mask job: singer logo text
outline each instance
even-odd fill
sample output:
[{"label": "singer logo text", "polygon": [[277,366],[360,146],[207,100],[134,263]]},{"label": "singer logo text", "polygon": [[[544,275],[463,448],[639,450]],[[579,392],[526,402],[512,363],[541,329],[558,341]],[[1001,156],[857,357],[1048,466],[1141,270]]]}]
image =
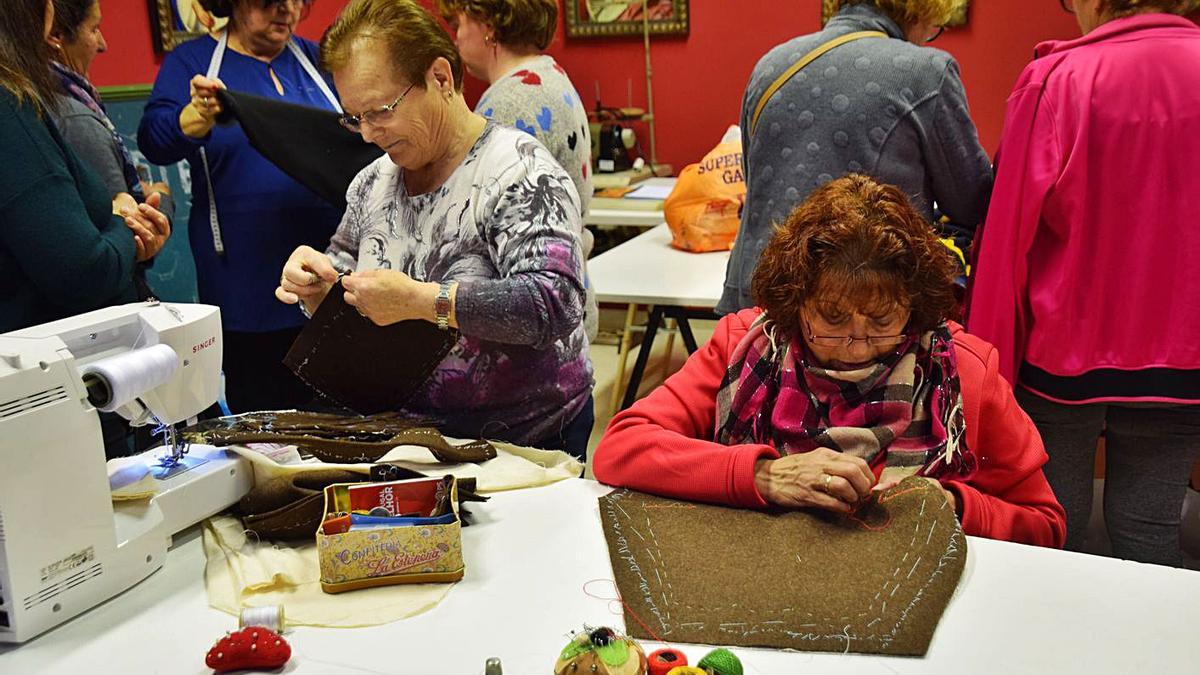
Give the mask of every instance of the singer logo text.
[{"label": "singer logo text", "polygon": [[194,345],[192,349],[192,353],[195,354],[215,344],[215,336],[209,338],[201,343]]}]

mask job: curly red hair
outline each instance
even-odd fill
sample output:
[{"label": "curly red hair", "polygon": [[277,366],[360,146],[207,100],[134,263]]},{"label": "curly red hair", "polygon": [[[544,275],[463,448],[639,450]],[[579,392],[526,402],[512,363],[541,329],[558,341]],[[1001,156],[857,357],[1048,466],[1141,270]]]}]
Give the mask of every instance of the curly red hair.
[{"label": "curly red hair", "polygon": [[781,223],[760,258],[752,279],[753,298],[780,326],[798,333],[801,307],[836,309],[877,312],[905,307],[911,310],[907,331],[928,331],[956,314],[957,304],[954,289],[955,263],[931,227],[899,189],[853,173],[820,186]]}]

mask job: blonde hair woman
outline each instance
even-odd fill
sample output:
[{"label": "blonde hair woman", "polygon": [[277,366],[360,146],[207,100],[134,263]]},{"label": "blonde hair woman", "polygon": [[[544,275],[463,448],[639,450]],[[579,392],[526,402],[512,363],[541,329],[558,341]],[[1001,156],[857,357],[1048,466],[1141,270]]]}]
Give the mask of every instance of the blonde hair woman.
[{"label": "blonde hair woman", "polygon": [[337,282],[343,284],[345,301],[380,326],[414,318],[460,331],[456,345],[402,412],[436,420],[445,433],[459,437],[499,439],[542,448],[565,450],[583,460],[592,425],[591,371],[581,319],[583,291],[579,199],[569,178],[543,145],[525,133],[493,123],[468,109],[462,93],[462,60],[449,37],[429,12],[411,0],[352,0],[324,36],[321,47],[322,63],[332,73],[346,109],[342,125],[387,153],[361,171],[349,187],[347,212],[324,254],[307,246],[296,249],[284,268],[276,298],[314,310]]},{"label": "blonde hair woman", "polygon": [[839,0],[836,12],[821,32],[797,37],[772,49],[756,65],[744,95],[741,120],[747,193],[742,222],[727,270],[724,293],[717,309],[725,314],[752,306],[751,274],[776,224],[818,187],[846,173],[864,173],[894,185],[913,198],[916,211],[932,222],[934,201],[956,223],[971,231],[982,218],[992,180],[991,166],[969,114],[957,63],[948,53],[924,46],[941,32],[941,27],[965,4],[965,0]]}]

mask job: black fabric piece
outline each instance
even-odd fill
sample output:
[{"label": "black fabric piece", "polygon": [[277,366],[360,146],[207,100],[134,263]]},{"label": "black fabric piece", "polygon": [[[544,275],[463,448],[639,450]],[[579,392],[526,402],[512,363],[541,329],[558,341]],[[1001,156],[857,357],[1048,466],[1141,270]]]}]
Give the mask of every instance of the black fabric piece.
[{"label": "black fabric piece", "polygon": [[1200,399],[1200,370],[1191,370],[1164,368],[1150,368],[1135,370],[1096,369],[1077,376],[1058,376],[1027,363],[1022,363],[1018,375],[1018,382],[1028,389],[1062,401],[1082,401],[1102,397],[1139,398],[1160,397],[1195,401]]},{"label": "black fabric piece", "polygon": [[346,209],[346,192],[353,178],[367,165],[384,153],[377,145],[364,142],[359,134],[350,132],[338,123],[338,114],[328,110],[294,104],[222,89],[216,93],[224,111],[218,119],[220,123],[239,122],[253,147],[285,173],[339,209]]},{"label": "black fabric piece", "polygon": [[283,360],[285,364],[317,391],[356,412],[365,415],[398,410],[420,389],[457,340],[457,331],[438,329],[434,324],[421,320],[408,320],[385,326],[377,326],[344,301],[344,288],[336,282]]},{"label": "black fabric piece", "polygon": [[283,364],[283,359],[301,331],[299,327],[263,332],[223,331],[223,354],[222,365],[225,376],[225,397],[228,408],[234,413],[271,410],[302,409],[317,396],[310,387]]}]

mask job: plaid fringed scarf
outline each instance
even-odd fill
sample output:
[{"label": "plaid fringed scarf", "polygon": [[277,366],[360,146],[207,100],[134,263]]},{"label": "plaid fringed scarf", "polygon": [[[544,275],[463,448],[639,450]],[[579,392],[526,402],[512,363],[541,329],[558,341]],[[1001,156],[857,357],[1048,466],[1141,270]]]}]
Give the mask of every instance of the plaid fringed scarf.
[{"label": "plaid fringed scarf", "polygon": [[811,365],[804,342],[794,346],[780,336],[778,328],[764,313],[757,318],[734,350],[717,396],[716,441],[728,445],[751,442],[768,444],[784,455],[825,447],[859,456],[873,466],[882,451],[889,473],[917,473],[922,476],[971,475],[976,464],[966,444],[962,401],[952,340],[946,325],[902,343],[897,350],[870,367],[852,371],[834,371]]}]

